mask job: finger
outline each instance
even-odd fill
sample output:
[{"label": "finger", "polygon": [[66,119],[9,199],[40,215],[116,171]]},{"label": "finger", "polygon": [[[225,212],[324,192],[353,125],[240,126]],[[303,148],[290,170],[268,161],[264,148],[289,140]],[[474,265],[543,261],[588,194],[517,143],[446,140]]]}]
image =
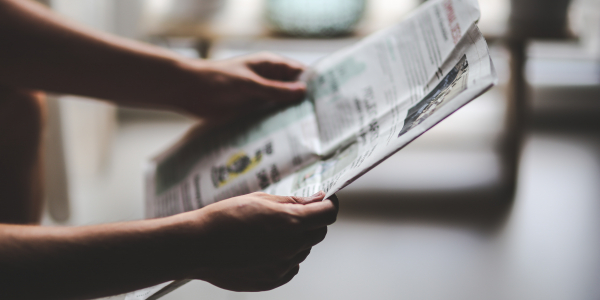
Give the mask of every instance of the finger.
[{"label": "finger", "polygon": [[261,192],[257,192],[252,194],[254,196],[258,197],[262,199],[271,201],[284,204],[298,204],[296,197],[290,196],[283,196],[273,195]]},{"label": "finger", "polygon": [[[299,255],[304,254],[306,250],[311,250],[313,246],[317,245],[325,239],[327,232],[327,227],[321,227],[323,228],[312,230],[309,232],[294,236],[295,238],[288,240],[284,245],[280,247],[280,251],[278,254],[280,260],[292,263],[295,262],[295,259],[300,259]],[[298,263],[302,262],[303,260],[299,262]]]},{"label": "finger", "polygon": [[309,197],[300,197],[292,196],[292,197],[296,203],[303,204],[308,204],[322,201],[324,199],[325,195],[326,194],[322,191],[320,191]]},{"label": "finger", "polygon": [[252,285],[247,291],[266,291],[274,289],[283,285],[287,283],[293,279],[297,275],[299,271],[299,265],[295,265],[292,269],[279,279],[275,280],[260,280]]},{"label": "finger", "polygon": [[[290,263],[296,263],[296,259],[301,259],[303,254],[309,255],[305,251],[310,251],[312,247],[318,244],[324,240],[328,231],[327,227],[320,227],[322,228],[315,229],[302,233],[296,234],[293,236],[288,237],[283,241],[283,246],[280,246],[278,255],[280,259]],[[306,258],[305,256],[302,260],[297,262],[298,263],[302,262]]]},{"label": "finger", "polygon": [[269,200],[274,202],[286,204],[307,204],[315,202],[319,202],[324,199],[325,193],[321,191],[309,197],[285,196],[278,196],[260,192],[252,194],[263,199]]},{"label": "finger", "polygon": [[312,249],[312,247],[303,251],[298,254],[293,258],[292,257],[291,263],[292,265],[296,265],[300,264],[306,260],[306,259],[309,255]]},{"label": "finger", "polygon": [[253,79],[255,84],[254,92],[255,96],[260,98],[264,101],[274,103],[287,103],[299,101],[305,97],[306,91],[306,83],[298,81],[292,82],[279,81],[265,78],[256,75]]},{"label": "finger", "polygon": [[300,249],[304,251],[306,250],[304,249],[309,249],[323,241],[325,239],[327,232],[327,227],[323,227],[318,229],[317,229],[309,231],[310,232],[305,233],[305,237],[303,241],[303,245]]},{"label": "finger", "polygon": [[312,203],[300,206],[291,206],[300,221],[300,228],[304,230],[308,230],[320,228],[332,224],[336,221],[338,209],[331,200],[327,199],[326,200],[319,202]]},{"label": "finger", "polygon": [[290,281],[298,272],[299,268],[298,263],[277,274],[266,270],[265,268],[250,268],[228,269],[219,269],[212,272],[208,277],[203,275],[192,277],[194,278],[207,281],[214,285],[224,289],[240,292],[254,292],[270,290],[278,287]]},{"label": "finger", "polygon": [[288,283],[290,281],[299,273],[299,270],[300,266],[298,265],[291,270],[278,282],[277,286],[273,287],[274,288],[281,286]]},{"label": "finger", "polygon": [[255,54],[253,58],[248,61],[248,66],[257,74],[265,78],[270,79],[284,81],[295,81],[301,73],[305,70],[305,66],[300,62],[271,53],[265,52],[256,54]]},{"label": "finger", "polygon": [[331,195],[328,199],[328,200],[332,201],[332,202],[338,211],[339,211],[339,200],[336,194]]},{"label": "finger", "polygon": [[311,251],[311,248],[301,251],[287,261],[281,262],[271,266],[265,269],[264,274],[265,272],[267,278],[278,280],[282,278],[286,274],[295,267],[301,263],[307,258]]},{"label": "finger", "polygon": [[263,62],[249,64],[249,68],[255,73],[260,76],[265,78],[280,81],[296,81],[300,76],[304,70],[304,66],[295,66],[286,62],[261,61]]}]

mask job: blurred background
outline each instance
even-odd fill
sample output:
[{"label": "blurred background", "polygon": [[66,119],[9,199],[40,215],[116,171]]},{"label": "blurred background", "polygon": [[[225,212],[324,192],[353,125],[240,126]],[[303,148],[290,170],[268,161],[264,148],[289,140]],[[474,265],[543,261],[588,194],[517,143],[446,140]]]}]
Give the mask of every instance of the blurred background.
[{"label": "blurred background", "polygon": [[[328,238],[314,249],[297,277],[288,285],[265,293],[232,293],[203,282],[192,282],[163,299],[582,299],[600,299],[600,0],[479,0],[482,16],[479,25],[486,38],[500,79],[499,84],[437,126],[340,193],[341,207],[338,222],[330,227]],[[58,13],[97,29],[159,45],[190,57],[220,59],[265,50],[274,52],[309,64],[373,32],[399,22],[423,1],[415,0],[52,0],[44,2]],[[52,95],[49,100],[50,115],[47,148],[47,201],[43,224],[55,226],[82,225],[142,219],[144,210],[143,178],[146,161],[178,139],[196,121],[173,113],[118,108],[102,102],[66,95]]]}]

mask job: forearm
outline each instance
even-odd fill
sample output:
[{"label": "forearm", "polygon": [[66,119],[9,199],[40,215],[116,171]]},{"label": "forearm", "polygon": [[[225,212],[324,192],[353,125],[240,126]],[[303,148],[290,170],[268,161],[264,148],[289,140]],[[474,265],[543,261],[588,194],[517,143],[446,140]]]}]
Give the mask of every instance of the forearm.
[{"label": "forearm", "polygon": [[[42,6],[27,0],[0,0],[0,79],[0,83],[15,86],[64,93],[76,94],[112,100],[120,104],[156,106],[164,105],[165,99],[174,98],[176,91],[181,90],[190,75],[185,72],[187,60],[161,48],[124,39],[83,27],[58,17]],[[170,82],[168,89],[163,86],[165,82]],[[183,86],[179,86],[172,84],[178,82]]]},{"label": "forearm", "polygon": [[337,208],[332,201],[322,199],[325,194],[321,192],[311,197],[288,197],[254,193],[217,202],[198,210],[160,219],[74,228],[57,228],[11,225],[0,225],[0,293],[3,299],[73,299],[94,298],[122,293],[176,279],[201,279],[227,289],[238,291],[262,291],[272,289],[286,283],[293,278],[312,247],[323,240],[327,231],[326,226],[334,222],[337,214]]},{"label": "forearm", "polygon": [[35,226],[0,225],[0,289],[4,298],[11,299],[74,299],[98,297],[121,293],[171,280],[185,278],[187,272],[191,272],[193,263],[184,260],[186,248],[186,239],[181,238],[185,232],[182,228],[182,216],[170,218],[74,228],[41,227]]}]

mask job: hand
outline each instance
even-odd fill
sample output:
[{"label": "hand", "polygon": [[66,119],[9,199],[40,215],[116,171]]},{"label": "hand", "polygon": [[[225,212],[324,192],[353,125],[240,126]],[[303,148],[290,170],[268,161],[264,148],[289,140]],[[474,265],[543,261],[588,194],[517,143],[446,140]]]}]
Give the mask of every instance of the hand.
[{"label": "hand", "polygon": [[188,213],[188,217],[192,219],[188,224],[200,231],[202,244],[195,247],[194,255],[200,258],[199,267],[189,277],[207,281],[222,288],[237,291],[260,291],[273,289],[290,281],[298,272],[300,263],[306,259],[312,247],[324,239],[327,231],[327,226],[335,221],[337,214],[337,205],[330,200],[323,200],[325,194],[321,192],[309,198],[275,196],[262,193],[255,193],[226,200],[213,204],[195,212]]},{"label": "hand", "polygon": [[288,104],[302,100],[306,90],[306,85],[298,80],[299,75],[304,71],[304,66],[297,62],[269,53],[260,53],[221,61],[192,61],[190,65],[193,75],[186,91],[177,105],[187,112],[205,118],[235,117]]}]

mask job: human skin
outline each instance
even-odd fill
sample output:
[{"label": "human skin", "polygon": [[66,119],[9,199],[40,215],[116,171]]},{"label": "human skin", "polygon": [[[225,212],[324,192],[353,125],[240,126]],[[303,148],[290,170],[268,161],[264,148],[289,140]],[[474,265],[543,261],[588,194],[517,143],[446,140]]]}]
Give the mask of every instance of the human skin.
[{"label": "human skin", "polygon": [[172,110],[218,122],[242,114],[246,115],[302,100],[306,85],[296,80],[304,67],[299,63],[266,53],[220,61],[193,60],[181,57],[166,50],[87,29],[57,16],[39,4],[26,0],[0,0],[0,109],[0,180],[0,224],[0,259],[0,299],[76,299],[100,297],[134,290],[170,280],[185,279],[200,279],[230,290],[255,291],[272,289],[291,280],[312,247],[324,238],[327,226],[336,220],[337,206],[320,193],[310,198],[302,198],[252,194],[225,200],[198,210],[166,218],[82,227],[47,227],[7,224],[12,223],[33,224],[38,221],[42,193],[40,177],[44,112],[42,91],[80,95],[111,101],[119,105]]},{"label": "human skin", "polygon": [[112,101],[120,105],[161,108],[183,112],[204,118],[219,118],[299,101],[304,97],[306,87],[304,83],[297,81],[297,77],[304,69],[303,64],[268,53],[260,53],[249,56],[220,61],[189,59],[164,49],[85,28],[60,17],[35,2],[24,0],[0,0],[0,84],[7,86],[31,90],[38,90],[81,95]]},{"label": "human skin", "polygon": [[47,227],[27,225],[0,225],[0,287],[3,299],[86,299],[118,294],[172,280],[189,279],[203,280],[223,288],[236,291],[259,291],[272,289],[288,282],[297,274],[300,264],[307,256],[313,246],[323,240],[327,231],[327,226],[335,221],[338,206],[329,200],[323,201],[324,192],[308,198],[278,196],[256,193],[224,200],[195,211],[158,219],[80,227]]}]

